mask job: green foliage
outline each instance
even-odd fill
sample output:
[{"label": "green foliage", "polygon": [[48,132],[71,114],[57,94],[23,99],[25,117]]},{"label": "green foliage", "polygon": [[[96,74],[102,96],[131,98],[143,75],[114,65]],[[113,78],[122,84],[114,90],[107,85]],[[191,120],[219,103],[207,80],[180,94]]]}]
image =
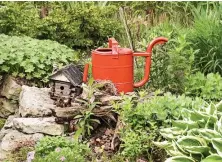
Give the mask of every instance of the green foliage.
[{"label": "green foliage", "polygon": [[206,75],[208,76],[204,76],[204,74],[199,72],[195,73],[197,74],[193,74],[188,77],[186,83],[185,90],[185,94],[188,95],[193,96],[197,96],[201,97],[206,100],[218,100],[222,99],[222,78],[219,74],[215,74],[211,73]]},{"label": "green foliage", "polygon": [[79,100],[86,106],[86,109],[82,111],[80,115],[75,116],[75,117],[73,118],[78,120],[77,127],[78,125],[78,129],[75,133],[75,138],[78,139],[81,134],[83,136],[90,135],[93,128],[92,124],[95,123],[100,124],[100,121],[97,119],[93,118],[94,112],[93,114],[93,109],[95,108],[97,104],[100,104],[100,102],[97,102],[96,103],[94,94],[97,89],[104,86],[104,85],[100,83],[96,83],[93,78],[90,78],[87,85],[85,84],[82,85],[83,89],[83,92],[86,96],[86,100],[88,101],[83,100]]},{"label": "green foliage", "polygon": [[[86,50],[101,45],[105,41],[107,41],[107,37],[115,36],[116,38],[121,33],[121,29],[120,24],[117,19],[115,15],[117,8],[113,5],[109,5],[105,7],[94,2],[27,2],[1,2],[2,6],[0,10],[0,32],[9,35],[15,35],[19,36],[24,35],[39,39],[48,39],[56,41],[67,46],[76,50]],[[40,18],[40,9],[41,11],[43,6],[49,11],[45,18]]]},{"label": "green foliage", "polygon": [[32,161],[35,162],[53,162],[51,161],[58,162],[64,161],[71,162],[85,162],[86,159],[84,154],[82,153],[79,152],[81,151],[74,149],[72,149],[68,147],[69,148],[62,148],[61,150],[57,151],[50,152],[48,155],[43,158],[44,157],[37,157]]},{"label": "green foliage", "polygon": [[14,152],[11,156],[7,158],[9,162],[15,162],[26,161],[27,157],[27,153],[35,149],[32,147],[25,146],[27,147],[23,147],[19,149],[19,150]]},{"label": "green foliage", "polygon": [[194,13],[194,24],[193,29],[190,35],[190,39],[192,43],[191,45],[193,49],[199,49],[198,53],[196,53],[195,58],[195,63],[194,67],[206,74],[211,72],[216,73],[222,74],[222,66],[221,68],[222,60],[221,52],[222,50],[222,40],[221,36],[222,32],[222,28],[221,19],[222,13],[221,11],[222,7],[221,3],[214,3],[213,7],[206,6],[206,7],[199,6],[196,8],[192,10],[194,10],[193,15]]},{"label": "green foliage", "polygon": [[2,34],[0,37],[0,73],[4,73],[11,74],[14,76],[18,76],[30,80],[36,80],[34,79],[40,80],[44,82],[48,81],[48,76],[52,73],[53,64],[55,63],[61,66],[70,62],[73,62],[78,60],[77,56],[77,52],[76,52],[64,45],[61,45],[56,42],[51,41],[47,40],[42,40],[42,41],[34,39],[27,37],[23,37],[9,36]]},{"label": "green foliage", "polygon": [[62,161],[61,158],[63,158],[64,156],[65,160],[64,161],[73,161],[84,162],[89,155],[91,154],[88,147],[86,145],[78,143],[77,142],[66,139],[63,137],[44,137],[44,138],[40,140],[40,141],[36,146],[35,151],[35,159],[32,161],[37,162],[45,161],[43,162],[58,161]]},{"label": "green foliage", "polygon": [[182,108],[196,109],[202,106],[204,106],[207,104],[202,99],[198,98],[193,99],[185,96],[186,95],[177,96],[173,95],[170,93],[165,93],[164,96],[155,96],[148,100],[142,101],[144,102],[139,101],[134,109],[132,109],[133,105],[128,104],[124,103],[126,104],[123,107],[123,111],[121,112],[124,117],[124,120],[128,123],[135,129],[144,129],[148,128],[149,129],[153,126],[158,126],[158,127],[162,126],[166,124],[171,124],[171,121],[175,119],[179,119],[181,116],[181,112]]},{"label": "green foliage", "polygon": [[[222,147],[222,130],[221,126],[222,118],[221,116],[222,112],[221,110],[222,102],[221,102],[216,105],[211,104],[207,107],[201,107],[197,110],[193,110],[183,109],[182,112],[182,120],[175,120],[172,128],[167,128],[161,129],[160,133],[168,141],[158,142],[154,143],[159,147],[165,148],[168,154],[174,157],[182,156],[186,156],[195,161],[219,161],[222,159],[221,154],[222,150],[221,145]],[[190,127],[190,123],[192,123],[194,127]],[[183,122],[183,125],[179,124],[176,123],[180,123]],[[171,157],[168,161],[170,161]]]},{"label": "green foliage", "polygon": [[[160,46],[155,48],[153,52],[152,58],[150,82],[150,86],[155,88],[159,88],[172,91],[177,93],[179,92],[183,92],[185,78],[190,74],[192,65],[193,64],[194,56],[197,51],[193,50],[190,45],[191,44],[187,39],[187,34],[189,31],[189,29],[183,29],[180,25],[176,24],[171,24],[166,22],[164,23],[152,28],[148,28],[148,29],[144,31],[144,35],[142,41],[138,43],[137,48],[144,51],[147,44],[154,38],[161,36],[163,36],[169,39],[168,43],[162,47]],[[144,64],[139,63],[142,65]]]},{"label": "green foliage", "polygon": [[153,145],[152,141],[160,141],[162,137],[160,136],[159,132],[160,128],[166,127],[170,127],[175,119],[180,119],[182,114],[182,108],[195,109],[206,105],[205,101],[199,98],[193,99],[184,95],[180,96],[175,96],[169,93],[166,93],[162,96],[158,96],[159,92],[156,92],[155,96],[147,98],[147,95],[140,91],[140,97],[135,99],[135,96],[127,97],[129,96],[123,96],[123,102],[119,108],[116,104],[115,107],[119,113],[121,121],[126,125],[121,132],[121,141],[124,141],[121,145],[122,149],[123,149],[121,154],[130,159],[134,160],[138,157],[142,156],[155,161],[154,157],[156,152],[158,159],[165,159],[165,154],[163,150],[159,150]]},{"label": "green foliage", "polygon": [[151,140],[155,137],[152,137],[152,135],[147,133],[146,131],[142,130],[135,130],[135,131],[130,129],[126,129],[126,130],[122,132],[121,137],[122,142],[121,146],[123,149],[123,151],[121,153],[123,156],[128,158],[132,160],[132,159],[135,160],[136,158],[145,154],[146,155],[149,148],[151,148]]},{"label": "green foliage", "polygon": [[47,136],[43,138],[37,143],[35,150],[37,155],[38,153],[41,157],[42,156],[46,155],[53,151],[58,147],[60,148],[67,147],[72,147],[73,145],[73,143],[63,137],[58,136],[56,137],[51,137]]}]

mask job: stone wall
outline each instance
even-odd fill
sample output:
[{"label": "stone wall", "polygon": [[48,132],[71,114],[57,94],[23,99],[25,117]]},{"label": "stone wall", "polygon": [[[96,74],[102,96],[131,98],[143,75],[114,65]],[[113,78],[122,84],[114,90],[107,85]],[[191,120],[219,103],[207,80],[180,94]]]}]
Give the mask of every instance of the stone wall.
[{"label": "stone wall", "polygon": [[3,79],[0,79],[1,88],[0,93],[0,118],[4,118],[7,119],[5,125],[0,131],[0,162],[7,158],[13,151],[17,149],[27,145],[27,143],[33,145],[43,137],[46,135],[55,136],[64,134],[64,125],[56,123],[53,114],[53,110],[55,107],[53,104],[53,100],[51,100],[49,94],[48,95],[49,89],[47,88],[43,88],[31,87],[23,85],[23,86],[19,85],[13,77],[8,76]]}]

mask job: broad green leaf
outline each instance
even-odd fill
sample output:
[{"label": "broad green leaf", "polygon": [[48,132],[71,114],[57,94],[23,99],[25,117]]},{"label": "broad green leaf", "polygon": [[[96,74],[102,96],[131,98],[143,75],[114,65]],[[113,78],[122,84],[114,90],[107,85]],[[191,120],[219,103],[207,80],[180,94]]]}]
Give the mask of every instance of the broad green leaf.
[{"label": "broad green leaf", "polygon": [[199,131],[198,130],[200,129],[194,129],[196,128],[192,129],[188,131],[187,132],[187,136],[195,136],[199,135]]},{"label": "broad green leaf", "polygon": [[160,148],[167,148],[172,146],[173,145],[169,142],[168,141],[158,142],[153,141],[153,144]]},{"label": "broad green leaf", "polygon": [[213,140],[212,138],[212,143],[213,147],[221,157],[222,155],[222,138],[214,138]]},{"label": "broad green leaf", "polygon": [[184,149],[184,150],[190,153],[195,154],[205,154],[209,153],[210,149],[208,146],[186,146],[182,148]]},{"label": "broad green leaf", "polygon": [[207,115],[208,114],[212,115],[216,114],[217,110],[216,106],[212,103],[206,108]]},{"label": "broad green leaf", "polygon": [[200,126],[200,127],[205,128],[206,126],[209,127],[210,125],[215,123],[216,121],[217,123],[217,117],[211,115],[204,112],[198,111],[193,110],[195,111],[190,111],[190,118],[192,121],[196,121]]},{"label": "broad green leaf", "polygon": [[167,154],[171,155],[172,156],[184,156],[184,154],[176,149],[175,151],[175,149],[167,148],[166,150]]},{"label": "broad green leaf", "polygon": [[172,125],[175,127],[177,127],[181,129],[188,129],[186,128],[190,129],[195,128],[199,128],[198,124],[195,122],[191,121],[177,120],[176,121],[172,121]]},{"label": "broad green leaf", "polygon": [[185,156],[177,156],[169,158],[164,162],[195,162],[192,158]]},{"label": "broad green leaf", "polygon": [[222,162],[222,157],[218,155],[214,154],[215,155],[211,155],[202,160],[201,162]]},{"label": "broad green leaf", "polygon": [[216,104],[216,107],[218,111],[222,112],[222,99],[220,102]]},{"label": "broad green leaf", "polygon": [[219,120],[216,122],[215,126],[215,130],[222,134],[222,115]]},{"label": "broad green leaf", "polygon": [[200,121],[202,120],[207,121],[209,118],[209,114],[204,113],[204,112],[197,111],[193,110],[195,111],[190,111],[191,114],[190,119],[193,121],[201,120]]},{"label": "broad green leaf", "polygon": [[183,147],[186,146],[206,146],[206,143],[204,139],[198,137],[192,136],[184,136],[180,138],[177,140],[177,142],[178,144]]},{"label": "broad green leaf", "polygon": [[220,133],[217,132],[217,131],[209,129],[198,129],[198,131],[203,138],[209,142],[209,140],[210,142],[212,138],[220,138],[221,137]]},{"label": "broad green leaf", "polygon": [[164,138],[169,139],[176,139],[178,135],[181,135],[186,132],[186,130],[182,130],[182,129],[175,127],[171,127],[173,128],[165,128],[160,130],[160,133]]}]

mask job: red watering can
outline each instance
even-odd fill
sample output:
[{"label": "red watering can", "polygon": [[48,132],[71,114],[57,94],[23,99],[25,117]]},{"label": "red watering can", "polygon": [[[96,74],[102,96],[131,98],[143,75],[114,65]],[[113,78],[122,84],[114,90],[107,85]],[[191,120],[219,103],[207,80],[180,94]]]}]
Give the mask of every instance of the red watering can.
[{"label": "red watering can", "polygon": [[[99,48],[92,51],[92,75],[94,80],[109,80],[113,82],[119,93],[122,92],[126,93],[128,92],[132,92],[135,86],[135,88],[137,88],[143,86],[149,79],[151,63],[152,50],[155,44],[163,44],[168,41],[168,39],[163,37],[159,37],[155,39],[147,46],[147,48],[146,52],[133,52],[131,49],[127,48],[122,48],[118,47],[118,43],[114,38],[110,38],[109,41],[109,48]],[[134,83],[134,61],[133,57],[135,56],[141,56],[146,57],[146,59],[144,75],[143,79],[139,82]],[[84,70],[83,78],[83,82],[86,82],[88,73],[89,64],[86,64]]]}]

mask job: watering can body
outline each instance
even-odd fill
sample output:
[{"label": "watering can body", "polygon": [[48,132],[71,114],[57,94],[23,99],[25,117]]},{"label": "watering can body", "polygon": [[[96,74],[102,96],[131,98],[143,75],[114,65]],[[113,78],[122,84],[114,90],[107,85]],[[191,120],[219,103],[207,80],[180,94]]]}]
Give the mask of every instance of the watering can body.
[{"label": "watering can body", "polygon": [[[151,65],[151,61],[152,49],[155,44],[161,44],[167,42],[167,39],[163,37],[161,37],[154,39],[148,46],[146,52],[133,52],[131,49],[127,48],[121,48],[118,46],[118,42],[113,38],[109,38],[109,48],[99,48],[92,51],[92,75],[94,80],[109,80],[113,82],[119,93],[122,92],[126,93],[128,92],[132,92],[134,88],[140,87],[144,85],[149,79],[150,69]],[[134,83],[134,57],[137,56],[141,56],[146,57],[145,69],[144,73],[144,77],[140,82]],[[85,67],[83,77],[83,82],[86,82],[88,73],[89,64],[86,64]]]}]

